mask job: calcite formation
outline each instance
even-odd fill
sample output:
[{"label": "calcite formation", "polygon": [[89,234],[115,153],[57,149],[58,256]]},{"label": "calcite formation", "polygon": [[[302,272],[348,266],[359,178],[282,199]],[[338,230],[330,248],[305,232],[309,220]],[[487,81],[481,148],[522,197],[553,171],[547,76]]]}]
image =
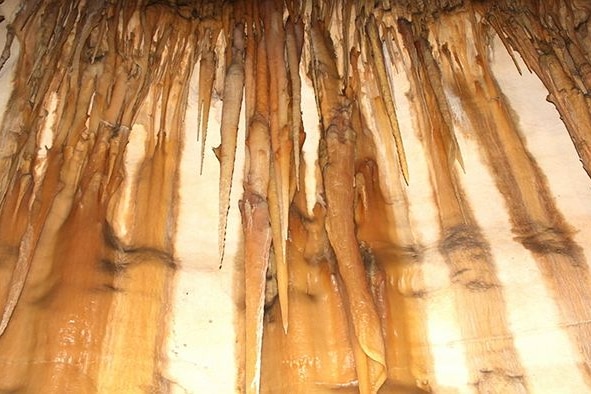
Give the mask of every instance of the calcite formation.
[{"label": "calcite formation", "polygon": [[0,392],[47,393],[223,392],[372,393],[551,393],[591,391],[591,279],[589,273],[591,199],[591,98],[591,3],[579,0],[423,1],[181,0],[82,1],[6,1],[0,24],[7,28],[0,63],[2,81],[0,146]]}]

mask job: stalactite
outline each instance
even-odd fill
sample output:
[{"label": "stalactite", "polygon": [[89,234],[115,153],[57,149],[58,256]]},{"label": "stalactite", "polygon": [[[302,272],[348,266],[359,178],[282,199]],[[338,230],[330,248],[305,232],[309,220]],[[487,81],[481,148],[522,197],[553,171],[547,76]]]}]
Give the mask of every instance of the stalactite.
[{"label": "stalactite", "polygon": [[[313,211],[309,213],[306,205],[304,189],[301,185],[296,192],[291,206],[288,247],[289,281],[290,315],[289,330],[285,333],[281,320],[279,303],[276,298],[270,299],[266,306],[264,332],[262,376],[262,392],[287,391],[297,389],[314,392],[330,392],[355,384],[356,376],[354,358],[350,343],[350,332],[347,314],[339,285],[335,258],[329,242],[325,226],[326,218],[326,210],[320,202],[315,205]],[[316,349],[322,348],[330,343],[331,352],[317,352]],[[311,316],[311,319],[299,319],[303,315]],[[323,187],[321,181],[318,186],[320,194]],[[279,354],[275,353],[278,348],[285,349]]]},{"label": "stalactite", "polygon": [[487,5],[482,12],[501,37],[522,56],[527,66],[536,73],[548,89],[550,94],[548,98],[556,107],[563,119],[587,173],[591,174],[591,153],[589,144],[591,125],[591,106],[588,96],[589,59],[591,51],[583,45],[588,39],[585,35],[581,41],[579,33],[583,34],[591,11],[588,5],[556,1],[543,4],[527,1],[519,1],[514,4],[503,1],[493,6]]},{"label": "stalactite", "polygon": [[277,7],[276,2],[269,0],[264,3],[264,13],[263,17],[269,69],[270,93],[270,124],[273,171],[270,196],[271,200],[271,222],[273,230],[273,244],[276,258],[279,298],[284,329],[287,330],[289,312],[287,291],[288,269],[286,261],[286,245],[289,216],[292,151],[292,140],[290,136],[289,113],[288,80],[288,72],[285,60],[285,34],[281,11]]},{"label": "stalactite", "polygon": [[[436,195],[441,229],[439,249],[450,268],[451,280],[459,310],[463,311],[464,316],[459,322],[464,336],[471,338],[495,338],[495,352],[487,352],[486,345],[479,341],[466,344],[468,361],[470,365],[471,381],[481,391],[495,391],[502,387],[504,392],[524,392],[527,384],[506,322],[499,319],[491,320],[492,316],[506,316],[504,302],[489,245],[475,221],[455,168],[449,154],[450,123],[445,121],[447,106],[441,107],[441,99],[434,90],[432,84],[438,82],[430,80],[429,69],[431,51],[424,39],[414,33],[412,25],[402,18],[399,22],[399,30],[410,60],[408,73],[413,89],[413,100],[417,113],[416,118],[424,135],[425,146],[430,158],[430,174]],[[479,313],[484,307],[489,311],[484,314]],[[420,85],[424,90],[419,90]]]},{"label": "stalactite", "polygon": [[211,99],[214,82],[217,59],[213,48],[216,40],[219,33],[219,29],[214,29],[206,28],[203,34],[202,47],[200,56],[199,75],[199,94],[198,113],[197,117],[198,121],[197,139],[201,139],[201,161],[200,172],[202,175],[206,143],[209,116],[209,112],[211,105]]},{"label": "stalactite", "polygon": [[256,79],[255,109],[249,123],[248,132],[246,143],[248,150],[247,171],[244,196],[241,208],[243,217],[245,236],[245,290],[247,288],[245,310],[246,331],[245,346],[247,355],[245,368],[246,392],[259,393],[260,375],[264,306],[265,302],[265,278],[268,268],[272,237],[267,196],[269,182],[271,153],[269,127],[269,102],[267,60],[265,41],[261,39],[257,46],[256,61]]},{"label": "stalactite", "polygon": [[[404,183],[395,153],[395,143],[388,126],[389,121],[382,101],[374,99],[378,91],[369,66],[358,59],[353,59],[350,64],[354,81],[351,85],[351,89],[359,89],[360,111],[364,120],[364,127],[372,142],[364,142],[372,147],[365,158],[358,159],[356,182],[359,195],[356,210],[357,233],[359,238],[368,248],[369,256],[384,270],[387,279],[385,304],[379,306],[387,313],[382,319],[382,329],[384,333],[389,380],[399,385],[409,384],[410,376],[405,374],[412,372],[421,387],[428,388],[429,384],[423,384],[433,379],[427,374],[430,356],[417,348],[408,344],[424,341],[426,326],[410,318],[412,313],[421,314],[420,299],[428,296],[420,277],[419,268],[422,262],[422,252],[423,246],[418,244],[409,221],[409,207]],[[364,70],[362,75],[365,82],[361,85],[360,70]],[[377,221],[383,224],[376,227]]]},{"label": "stalactite", "polygon": [[300,140],[302,124],[301,113],[301,95],[300,66],[300,61],[304,37],[303,22],[299,21],[295,24],[291,19],[287,19],[285,27],[286,33],[286,50],[289,69],[291,88],[291,118],[292,128],[291,132],[292,136],[293,155],[295,178],[295,183],[299,188],[300,160],[300,153],[301,145]]},{"label": "stalactite", "polygon": [[375,18],[371,15],[366,23],[366,32],[368,35],[370,44],[369,46],[372,59],[371,63],[375,69],[375,75],[378,82],[378,88],[380,92],[380,96],[384,103],[387,113],[390,125],[396,144],[398,158],[402,172],[407,183],[409,181],[408,166],[403,146],[395,109],[383,55],[381,42],[376,24]]},{"label": "stalactite", "polygon": [[[484,149],[488,162],[496,176],[497,186],[505,198],[511,217],[515,239],[534,254],[543,272],[546,272],[553,289],[557,294],[565,321],[584,321],[589,319],[588,298],[589,271],[580,246],[573,241],[571,229],[556,206],[543,173],[527,150],[507,102],[486,61],[483,32],[478,26],[471,26],[474,31],[470,32],[468,27],[461,27],[467,34],[474,37],[474,51],[480,60],[473,59],[460,47],[451,48],[446,43],[442,49],[447,62],[446,81],[461,100],[476,135]],[[587,364],[589,363],[589,333],[586,326],[570,328],[570,330]]]},{"label": "stalactite", "polygon": [[221,144],[217,149],[216,154],[220,162],[220,193],[218,239],[220,260],[221,267],[224,254],[227,220],[230,202],[230,195],[234,169],[239,118],[242,106],[244,83],[244,26],[240,22],[233,28],[232,51],[232,60],[226,74],[224,85],[224,105],[222,116],[220,135],[221,135]]},{"label": "stalactite", "polygon": [[384,346],[380,331],[380,322],[367,285],[364,281],[359,281],[363,276],[363,262],[354,231],[353,208],[354,190],[354,148],[356,131],[352,129],[347,99],[339,91],[339,78],[335,63],[330,54],[332,49],[320,25],[317,23],[312,26],[311,36],[313,70],[324,70],[323,74],[315,76],[319,97],[323,131],[322,138],[326,148],[323,169],[324,188],[327,205],[327,215],[326,226],[328,237],[335,254],[343,284],[355,338],[352,338],[358,375],[360,391],[365,393],[376,392],[386,379]]},{"label": "stalactite", "polygon": [[[550,175],[530,145],[539,144],[519,119],[493,71],[496,53],[506,49],[521,73],[533,72],[545,87],[583,164],[580,175],[590,171],[591,87],[591,8],[581,0],[425,1],[300,1],[296,0],[72,2],[25,0],[8,27],[6,45],[0,56],[0,72],[7,64],[17,41],[20,47],[12,89],[0,127],[0,378],[1,392],[176,392],[184,387],[170,367],[181,359],[196,381],[217,373],[178,355],[179,344],[170,345],[173,324],[187,324],[175,309],[192,294],[176,295],[186,270],[224,284],[230,274],[234,288],[220,293],[236,305],[230,323],[237,367],[234,385],[238,392],[490,392],[532,392],[547,369],[532,371],[525,344],[534,334],[512,331],[521,308],[509,302],[511,290],[502,269],[517,259],[531,272],[540,272],[557,315],[554,329],[574,351],[567,357],[578,382],[562,382],[580,390],[589,388],[591,296],[586,248],[589,233],[571,211],[557,193],[555,173]],[[199,269],[177,257],[181,199],[196,208],[210,198],[207,187],[187,200],[181,186],[184,158],[196,156],[200,175],[209,159],[208,139],[222,141],[214,151],[219,160],[217,227],[219,264],[235,258],[226,242],[238,242],[236,263],[210,270],[208,246],[199,245]],[[507,213],[506,225],[493,228],[474,207],[481,197],[466,182],[481,176],[493,181],[479,188]],[[238,204],[242,233],[231,232],[236,188],[241,178],[243,190]],[[506,231],[517,256],[497,244]],[[193,231],[210,231],[206,216]],[[318,162],[308,161],[310,150],[317,150]],[[481,165],[477,176],[467,163]],[[457,358],[440,356],[451,348]]]},{"label": "stalactite", "polygon": [[[157,6],[148,10],[143,24],[135,25],[137,41],[124,45],[126,31],[116,34],[118,22],[132,27],[123,11],[113,4],[108,10],[63,7],[52,3],[43,5],[29,14],[25,7],[14,24],[46,25],[46,15],[61,15],[65,21],[56,22],[49,48],[61,44],[61,51],[50,50],[40,51],[34,67],[17,82],[15,91],[32,88],[32,94],[22,94],[38,102],[32,109],[31,114],[50,108],[52,100],[57,100],[55,123],[48,125],[52,143],[43,160],[46,166],[42,179],[35,173],[35,193],[21,202],[27,219],[4,313],[2,343],[11,343],[11,354],[23,359],[45,360],[31,369],[24,364],[10,366],[14,378],[3,382],[4,387],[34,391],[55,390],[67,386],[83,392],[94,389],[96,380],[104,366],[100,359],[103,343],[110,343],[113,354],[125,354],[122,350],[130,344],[117,344],[109,333],[111,329],[127,337],[137,320],[156,321],[163,313],[163,307],[149,308],[144,317],[129,313],[127,322],[110,307],[115,304],[122,308],[120,314],[139,301],[147,287],[152,287],[153,301],[166,299],[170,267],[175,266],[171,257],[170,233],[174,228],[165,224],[173,214],[175,178],[164,174],[174,173],[183,113],[178,110],[183,107],[192,50],[185,35],[193,29],[190,23],[184,25],[182,35],[165,30],[163,34],[156,33],[155,24],[162,9]],[[108,206],[123,180],[124,154],[137,102],[145,100],[151,84],[150,101],[162,100],[162,112],[154,115],[163,121],[151,128],[160,130],[152,148],[150,164],[144,168],[146,176],[138,187],[137,210],[148,219],[144,223],[148,231],[140,226],[134,227],[132,243],[140,243],[141,247],[112,245],[102,234],[110,233]],[[161,344],[158,335],[159,325],[153,325],[145,332],[149,340],[134,348],[137,357],[145,357],[146,364],[135,367],[136,375],[123,384],[132,387],[137,378],[142,381],[157,370]],[[139,45],[142,35],[147,42],[164,40],[151,54],[146,49],[135,53],[140,63],[148,64],[148,56],[152,55],[152,71],[137,78],[137,68],[126,62],[132,55],[133,45]],[[111,46],[118,45],[120,50],[100,53],[102,41],[84,40],[72,43],[71,35],[97,36],[96,29],[109,29]],[[22,147],[27,150],[36,149],[37,158],[44,149],[41,124],[27,128],[29,142]],[[40,73],[37,69],[45,59],[55,64],[56,73]],[[113,25],[97,21],[96,17],[110,12],[115,16]],[[116,369],[125,363],[117,362],[111,365],[115,382],[124,369]],[[144,196],[162,200],[158,214]],[[19,332],[18,324],[30,325],[30,335],[24,338]],[[115,246],[121,250],[119,257],[109,256],[109,250]],[[142,256],[140,265],[130,264],[138,252]],[[173,98],[179,105],[172,110],[165,104]],[[133,280],[141,277],[160,278],[150,282]],[[173,18],[164,11],[163,23],[170,23]],[[61,365],[62,356],[72,360],[68,366]],[[120,387],[121,383],[109,384],[103,381],[104,387]],[[13,171],[13,183],[23,175]],[[19,163],[19,154],[16,150],[12,163]],[[44,305],[44,313],[35,313],[39,305]],[[72,106],[63,105],[70,98],[74,99]],[[30,55],[25,47],[23,59]],[[31,379],[29,374],[35,374],[40,379]],[[6,202],[14,207],[11,196]]]}]

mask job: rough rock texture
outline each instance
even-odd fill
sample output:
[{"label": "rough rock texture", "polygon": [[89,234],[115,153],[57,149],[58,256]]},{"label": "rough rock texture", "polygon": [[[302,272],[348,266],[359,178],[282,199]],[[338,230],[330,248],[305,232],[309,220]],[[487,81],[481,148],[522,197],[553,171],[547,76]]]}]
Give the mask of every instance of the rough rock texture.
[{"label": "rough rock texture", "polygon": [[591,132],[591,5],[578,0],[428,1],[127,1],[23,1],[16,13],[8,12],[0,24],[7,27],[6,47],[0,56],[0,78],[8,88],[0,97],[0,392],[196,392],[527,393],[582,392],[591,389],[591,281],[589,274],[591,158],[588,139]]}]

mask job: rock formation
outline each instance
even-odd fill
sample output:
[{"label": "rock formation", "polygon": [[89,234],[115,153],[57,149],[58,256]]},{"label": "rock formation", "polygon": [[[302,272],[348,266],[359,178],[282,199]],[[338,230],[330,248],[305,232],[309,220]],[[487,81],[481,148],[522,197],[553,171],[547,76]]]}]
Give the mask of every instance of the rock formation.
[{"label": "rock formation", "polygon": [[0,392],[47,393],[223,392],[372,393],[528,393],[583,392],[591,389],[591,280],[589,272],[591,199],[591,5],[581,0],[440,0],[436,1],[162,0],[95,1],[26,0],[3,3],[6,46],[0,57],[0,110]]}]

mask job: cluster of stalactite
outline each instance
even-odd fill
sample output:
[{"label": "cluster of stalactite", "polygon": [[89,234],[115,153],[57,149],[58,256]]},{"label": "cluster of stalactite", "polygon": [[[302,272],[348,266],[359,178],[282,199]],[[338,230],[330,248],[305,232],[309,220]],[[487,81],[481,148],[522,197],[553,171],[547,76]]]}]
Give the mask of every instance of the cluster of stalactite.
[{"label": "cluster of stalactite", "polygon": [[[431,391],[434,369],[427,345],[424,300],[430,295],[419,274],[425,248],[413,233],[405,186],[413,181],[398,120],[393,73],[403,73],[410,83],[409,103],[427,156],[431,184],[435,194],[441,236],[437,247],[448,266],[463,337],[473,339],[465,343],[471,383],[481,392],[522,393],[529,386],[513,344],[493,256],[457,177],[464,164],[455,133],[464,132],[476,139],[506,203],[516,239],[530,252],[551,284],[564,322],[585,363],[580,369],[591,380],[591,326],[591,311],[588,264],[551,196],[545,177],[526,147],[508,103],[490,69],[488,45],[493,34],[498,34],[511,52],[514,48],[546,85],[587,171],[591,168],[587,136],[591,131],[588,90],[591,86],[589,5],[575,1],[406,2],[240,0],[232,2],[160,1],[100,2],[25,1],[9,30],[9,43],[0,60],[2,66],[9,55],[13,37],[21,45],[13,91],[0,131],[0,288],[7,289],[0,300],[0,391],[59,392],[62,386],[77,392],[124,392],[140,386],[161,393],[168,388],[160,373],[169,293],[175,269],[174,246],[179,161],[185,136],[184,120],[191,74],[198,71],[198,131],[203,165],[208,127],[209,112],[213,99],[222,98],[221,145],[214,151],[220,163],[219,255],[223,260],[226,226],[237,146],[245,145],[244,192],[240,205],[244,240],[243,329],[238,338],[243,366],[237,387],[247,392],[288,392],[359,391],[363,393]],[[313,86],[320,123],[319,163],[305,163],[301,152],[306,133],[302,122],[301,93],[303,83]],[[135,172],[125,173],[126,146],[133,133],[145,135],[145,153]],[[307,209],[305,166],[316,166],[316,205]],[[460,125],[451,108],[452,95],[468,119]],[[238,126],[242,115],[246,123],[246,140],[238,141]],[[125,182],[132,184],[130,195],[122,196]],[[145,327],[140,338],[133,329],[138,323]]]},{"label": "cluster of stalactite", "polygon": [[591,135],[591,102],[589,96],[591,85],[591,26],[588,22],[591,5],[583,1],[534,1],[502,1],[483,4],[482,13],[497,32],[506,45],[519,53],[530,71],[535,72],[549,91],[549,99],[556,107],[567,128],[587,173],[591,175],[591,153],[588,141]]},{"label": "cluster of stalactite", "polygon": [[[162,320],[166,314],[168,287],[175,268],[173,245],[178,158],[180,154],[189,77],[195,61],[198,34],[196,23],[183,19],[165,5],[128,5],[52,1],[24,3],[8,33],[19,40],[20,52],[12,94],[1,130],[0,188],[1,210],[0,218],[2,253],[0,282],[3,290],[0,336],[2,374],[1,391],[60,392],[66,388],[74,392],[126,392],[137,386],[152,386],[158,393],[166,384],[157,375],[162,339]],[[145,133],[145,157],[131,180],[124,170],[126,146],[132,133]],[[126,209],[130,225],[123,232],[115,219],[121,199],[122,183],[125,177],[132,185],[129,198],[134,201]],[[143,322],[155,322],[143,325],[138,335],[137,326]],[[97,381],[98,374],[107,378]]]}]

